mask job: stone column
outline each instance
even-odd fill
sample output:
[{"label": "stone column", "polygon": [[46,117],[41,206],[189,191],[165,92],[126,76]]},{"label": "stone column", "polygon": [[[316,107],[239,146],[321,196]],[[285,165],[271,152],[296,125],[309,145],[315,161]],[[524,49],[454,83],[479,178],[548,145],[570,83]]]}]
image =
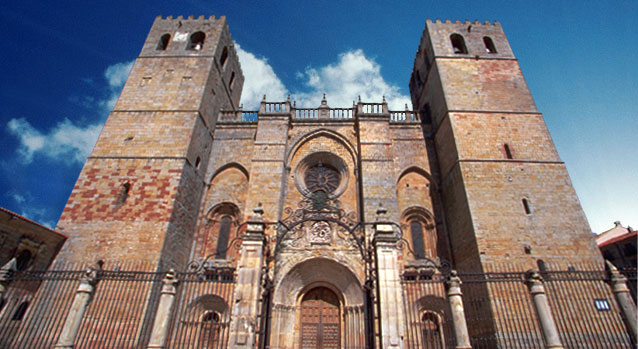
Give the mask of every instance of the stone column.
[{"label": "stone column", "polygon": [[471,348],[471,345],[463,305],[461,287],[461,280],[458,276],[455,270],[452,270],[450,275],[445,283],[447,291],[447,296],[451,311],[452,311],[452,317],[456,342],[456,349],[462,349]]},{"label": "stone column", "polygon": [[536,271],[531,270],[526,273],[526,283],[532,298],[535,310],[538,316],[545,341],[545,348],[563,348],[549,305],[545,292],[542,278]]},{"label": "stone column", "polygon": [[93,296],[97,284],[99,280],[99,269],[93,268],[89,268],[86,272],[79,285],[71,307],[64,324],[59,338],[55,348],[73,348],[84,314]]},{"label": "stone column", "polygon": [[4,265],[0,270],[0,300],[4,298],[4,295],[7,289],[10,282],[11,282],[11,278],[13,274],[17,269],[17,262],[16,258],[12,258],[9,262]]},{"label": "stone column", "polygon": [[399,238],[392,225],[387,223],[380,222],[375,224],[375,233],[373,243],[375,248],[376,256],[377,277],[381,340],[381,348],[403,348],[403,337],[405,332],[404,325],[405,321],[404,312],[403,294],[400,281],[397,246]]},{"label": "stone column", "polygon": [[264,233],[265,227],[263,220],[263,209],[259,207],[254,210],[254,214],[247,223],[247,227],[242,239],[241,254],[237,274],[237,282],[235,286],[235,291],[230,338],[230,346],[234,348],[254,348],[256,345],[256,334],[258,319],[261,277],[263,258],[263,252],[265,237]]},{"label": "stone column", "polygon": [[607,261],[606,262],[610,279],[610,284],[616,300],[620,309],[624,321],[634,343],[638,342],[637,317],[636,305],[635,305],[631,296],[630,291],[626,284],[627,280],[625,276],[621,274],[615,266],[611,262]]},{"label": "stone column", "polygon": [[175,299],[177,288],[179,281],[174,270],[172,268],[166,275],[162,282],[163,283],[159,302],[156,313],[148,348],[164,348],[167,336],[168,336],[170,319]]}]

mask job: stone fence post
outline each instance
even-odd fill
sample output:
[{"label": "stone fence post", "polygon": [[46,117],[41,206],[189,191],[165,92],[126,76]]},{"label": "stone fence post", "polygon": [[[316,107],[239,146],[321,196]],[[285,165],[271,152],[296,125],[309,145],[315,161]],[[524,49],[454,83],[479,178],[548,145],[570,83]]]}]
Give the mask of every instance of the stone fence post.
[{"label": "stone fence post", "polygon": [[464,312],[464,308],[462,298],[462,294],[460,286],[461,284],[461,280],[458,276],[455,270],[452,270],[448,278],[445,283],[447,291],[447,296],[450,307],[451,310],[457,349],[467,349],[471,348],[468,330]]},{"label": "stone fence post", "polygon": [[254,214],[247,223],[246,231],[242,237],[241,257],[238,264],[237,277],[237,282],[235,286],[235,292],[230,337],[230,347],[235,348],[255,348],[257,343],[256,332],[257,328],[258,308],[261,284],[263,260],[263,252],[265,240],[265,225],[263,219],[263,209],[259,207],[253,210]]},{"label": "stone fence post", "polygon": [[378,297],[380,304],[380,312],[381,348],[403,348],[403,338],[405,331],[403,326],[404,313],[402,289],[400,281],[397,246],[398,237],[391,224],[382,221],[376,223],[373,244],[375,248],[377,264],[377,273]]},{"label": "stone fence post", "polygon": [[73,348],[84,314],[93,296],[96,286],[99,281],[99,274],[101,267],[98,269],[94,268],[90,268],[87,270],[85,275],[81,280],[69,312],[63,326],[62,331],[55,348]]},{"label": "stone fence post", "polygon": [[545,348],[563,348],[549,305],[545,292],[543,281],[540,275],[535,270],[529,270],[526,274],[526,283],[532,298],[535,310],[538,316],[545,343]]},{"label": "stone fence post", "polygon": [[633,342],[634,344],[638,341],[637,318],[637,311],[629,290],[626,277],[620,273],[614,265],[608,261],[606,262],[610,279],[610,284],[616,300],[619,306],[623,318]]},{"label": "stone fence post", "polygon": [[147,348],[164,348],[167,336],[168,336],[170,319],[177,291],[177,285],[180,283],[175,272],[172,268],[166,275],[162,282],[163,283],[160,297],[149,343]]}]

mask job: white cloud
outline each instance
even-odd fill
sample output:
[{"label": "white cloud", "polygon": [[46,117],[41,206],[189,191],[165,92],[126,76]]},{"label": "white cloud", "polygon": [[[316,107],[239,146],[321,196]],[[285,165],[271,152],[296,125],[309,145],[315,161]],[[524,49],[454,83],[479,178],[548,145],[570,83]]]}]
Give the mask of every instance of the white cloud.
[{"label": "white cloud", "polygon": [[102,106],[107,113],[111,111],[115,105],[132,67],[135,61],[129,61],[114,64],[110,66],[105,70],[104,75],[109,86],[109,94],[107,98],[99,102],[100,106]]},{"label": "white cloud", "polygon": [[264,94],[266,94],[269,101],[282,101],[286,99],[288,94],[287,90],[272,68],[268,63],[266,58],[258,58],[253,54],[244,50],[235,42],[235,46],[245,79],[241,97],[241,102],[246,110],[254,110],[258,109]]},{"label": "white cloud", "polygon": [[11,197],[13,198],[18,205],[21,205],[25,203],[26,202],[26,198],[22,195],[18,193],[12,193]]},{"label": "white cloud", "polygon": [[[325,92],[330,107],[350,107],[355,100],[360,96],[364,102],[381,102],[384,95],[391,110],[405,110],[405,103],[411,108],[411,101],[408,95],[401,94],[398,86],[390,84],[382,77],[379,64],[364,54],[361,49],[349,51],[339,55],[337,62],[321,67],[309,67],[303,72],[297,72],[296,77],[304,82],[305,90],[292,93],[292,99],[296,101],[298,107],[317,107],[320,103]],[[288,91],[265,58],[258,58],[253,54],[242,49],[236,44],[240,62],[246,80],[241,98],[241,102],[246,110],[254,110],[259,108],[259,103],[265,93],[269,101],[285,101]]]},{"label": "white cloud", "polygon": [[54,159],[82,163],[90,153],[96,141],[102,127],[101,123],[84,127],[76,126],[73,122],[66,118],[50,129],[46,134],[34,128],[25,118],[14,118],[9,121],[7,125],[8,131],[20,140],[20,144],[17,151],[21,157],[21,161],[26,164],[32,162],[34,154],[39,154]]},{"label": "white cloud", "polygon": [[[68,163],[83,163],[95,144],[103,125],[103,115],[99,115],[99,121],[88,125],[78,125],[67,118],[63,119],[50,129],[44,132],[35,128],[24,118],[13,118],[7,124],[8,131],[19,139],[20,143],[17,152],[20,156],[23,163],[27,164],[32,162],[34,155],[38,154],[56,160],[62,160]],[[88,108],[103,108],[98,114],[109,113],[114,106],[131,69],[134,61],[113,64],[105,69],[104,76],[108,85],[106,89],[107,97],[101,100],[96,100],[92,97],[72,97],[73,101]]]},{"label": "white cloud", "polygon": [[381,102],[384,95],[391,110],[404,110],[406,102],[411,107],[411,101],[409,96],[401,94],[398,86],[389,84],[381,75],[379,64],[364,54],[361,49],[346,52],[340,55],[337,62],[320,68],[308,67],[303,74],[297,74],[300,78],[305,79],[305,85],[309,87],[309,91],[293,94],[299,106],[318,106],[324,92],[329,105],[333,107],[349,107],[360,95],[363,102]]},{"label": "white cloud", "polygon": [[20,215],[38,223],[51,229],[55,229],[56,222],[47,220],[47,217],[51,217],[47,209],[41,208],[30,207],[28,208],[24,208],[20,211]]}]

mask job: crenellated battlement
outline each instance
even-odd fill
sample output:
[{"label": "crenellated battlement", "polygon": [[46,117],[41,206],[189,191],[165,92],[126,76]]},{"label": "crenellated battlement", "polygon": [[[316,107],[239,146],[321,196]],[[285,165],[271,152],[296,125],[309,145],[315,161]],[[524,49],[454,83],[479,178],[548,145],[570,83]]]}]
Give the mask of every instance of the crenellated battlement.
[{"label": "crenellated battlement", "polygon": [[225,21],[226,17],[222,16],[217,19],[215,15],[211,15],[208,17],[201,15],[196,18],[195,16],[191,15],[185,17],[181,15],[176,17],[171,16],[163,17],[162,15],[158,15],[155,20],[156,22],[159,21],[169,22],[172,21],[193,21],[199,23],[210,22]]},{"label": "crenellated battlement", "polygon": [[430,19],[426,19],[426,25],[429,24],[453,24],[458,25],[462,24],[464,25],[468,25],[472,24],[473,25],[496,26],[501,26],[501,23],[497,21],[491,22],[489,20],[485,20],[482,24],[477,18],[473,22],[466,19],[462,22],[458,19],[453,22],[452,20],[448,19],[442,20],[437,18],[433,21]]}]

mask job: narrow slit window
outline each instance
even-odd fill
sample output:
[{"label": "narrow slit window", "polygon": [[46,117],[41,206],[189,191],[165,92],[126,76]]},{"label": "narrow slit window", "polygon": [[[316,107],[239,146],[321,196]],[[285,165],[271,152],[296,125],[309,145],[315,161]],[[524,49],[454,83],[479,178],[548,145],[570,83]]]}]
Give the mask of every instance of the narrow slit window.
[{"label": "narrow slit window", "polygon": [[196,159],[195,164],[195,168],[198,169],[199,169],[200,164],[201,162],[201,158],[198,156]]},{"label": "narrow slit window", "polygon": [[127,182],[122,185],[118,194],[118,196],[116,200],[116,204],[119,205],[123,205],[126,201],[128,197],[131,185]]},{"label": "narrow slit window", "polygon": [[423,51],[425,67],[426,75],[429,70],[430,66],[430,63],[427,51],[425,48]]},{"label": "narrow slit window", "polygon": [[165,34],[163,35],[162,35],[159,41],[156,49],[161,51],[166,50],[171,37],[171,35],[169,34]]},{"label": "narrow slit window", "polygon": [[424,238],[423,233],[422,224],[418,221],[410,221],[410,228],[412,240],[412,245],[414,253],[416,259],[421,259],[425,258]]},{"label": "narrow slit window", "polygon": [[216,251],[215,256],[216,259],[226,259],[226,254],[228,247],[228,243],[231,225],[231,218],[228,216],[224,216],[221,220],[218,235]]},{"label": "narrow slit window", "polygon": [[497,53],[497,51],[492,39],[490,37],[486,36],[482,38],[484,39],[483,40],[485,47],[486,52],[491,54],[496,53]]},{"label": "narrow slit window", "polygon": [[190,36],[190,38],[188,48],[190,50],[200,51],[203,47],[204,42],[205,38],[205,34],[203,32],[199,31],[194,33]]},{"label": "narrow slit window", "polygon": [[513,159],[512,153],[510,147],[506,142],[504,145],[504,149],[506,156],[507,159]]},{"label": "narrow slit window", "polygon": [[223,70],[227,61],[228,55],[228,48],[226,47],[225,46],[220,57],[220,64]]},{"label": "narrow slit window", "polygon": [[454,53],[457,54],[467,54],[468,52],[466,47],[464,38],[461,35],[457,34],[451,34],[450,38]]},{"label": "narrow slit window", "polygon": [[523,206],[526,214],[529,215],[531,214],[530,204],[528,199],[524,198],[523,197],[522,202]]}]

